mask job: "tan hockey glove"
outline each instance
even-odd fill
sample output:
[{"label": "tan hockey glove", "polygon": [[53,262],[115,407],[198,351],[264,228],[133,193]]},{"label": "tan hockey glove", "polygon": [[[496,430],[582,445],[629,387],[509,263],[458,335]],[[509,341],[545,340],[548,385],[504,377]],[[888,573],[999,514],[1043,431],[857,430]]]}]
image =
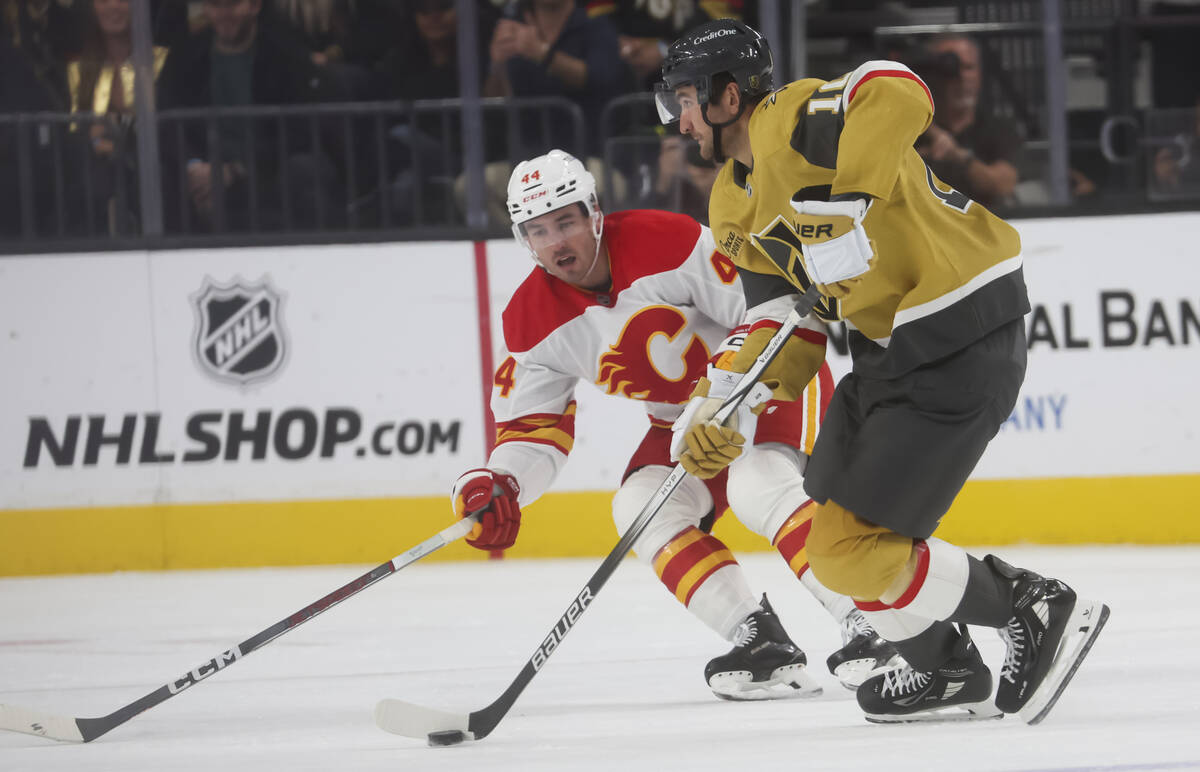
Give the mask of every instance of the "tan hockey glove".
[{"label": "tan hockey glove", "polygon": [[[825,358],[825,346],[794,335],[785,342],[777,356],[765,370],[759,382],[771,390],[771,399],[783,401],[795,401],[801,397],[810,380],[816,375]],[[741,348],[729,364],[730,369],[739,373],[748,371],[774,334],[777,328],[761,327],[747,334]]]},{"label": "tan hockey glove", "polygon": [[770,390],[761,383],[756,385],[724,424],[718,424],[713,418],[724,400],[741,379],[741,374],[711,366],[707,369],[710,376],[699,379],[688,405],[672,427],[673,432],[671,458],[680,462],[688,473],[701,479],[708,479],[717,475],[740,455],[746,442],[746,435],[753,436],[756,425],[755,409],[760,410],[770,397]]}]

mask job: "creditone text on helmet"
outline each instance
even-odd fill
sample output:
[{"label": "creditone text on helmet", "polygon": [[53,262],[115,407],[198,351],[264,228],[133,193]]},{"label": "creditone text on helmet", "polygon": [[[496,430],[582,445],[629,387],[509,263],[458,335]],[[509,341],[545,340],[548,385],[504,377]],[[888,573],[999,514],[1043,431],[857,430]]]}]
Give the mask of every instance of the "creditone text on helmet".
[{"label": "creditone text on helmet", "polygon": [[699,44],[720,37],[735,34],[739,31],[732,29],[718,29],[720,30],[715,30],[703,36],[693,39],[693,44]]}]

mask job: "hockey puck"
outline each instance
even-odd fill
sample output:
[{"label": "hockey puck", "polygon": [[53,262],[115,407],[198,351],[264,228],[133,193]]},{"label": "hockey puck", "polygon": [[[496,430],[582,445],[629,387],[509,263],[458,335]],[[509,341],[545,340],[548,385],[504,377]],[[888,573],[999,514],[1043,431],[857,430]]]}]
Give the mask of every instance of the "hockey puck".
[{"label": "hockey puck", "polygon": [[462,730],[443,730],[429,733],[427,739],[430,747],[457,745],[465,741],[466,736]]}]

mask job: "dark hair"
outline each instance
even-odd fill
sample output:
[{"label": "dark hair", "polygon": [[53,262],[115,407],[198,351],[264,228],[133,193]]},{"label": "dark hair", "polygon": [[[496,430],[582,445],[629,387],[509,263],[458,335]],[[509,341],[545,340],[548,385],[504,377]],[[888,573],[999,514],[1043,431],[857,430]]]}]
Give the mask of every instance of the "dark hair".
[{"label": "dark hair", "polygon": [[[722,94],[728,85],[737,81],[730,72],[721,72],[713,75],[711,79],[712,94],[710,96],[710,100]],[[739,97],[746,107],[751,110],[759,104],[770,92],[759,92],[749,93],[739,85]]]}]

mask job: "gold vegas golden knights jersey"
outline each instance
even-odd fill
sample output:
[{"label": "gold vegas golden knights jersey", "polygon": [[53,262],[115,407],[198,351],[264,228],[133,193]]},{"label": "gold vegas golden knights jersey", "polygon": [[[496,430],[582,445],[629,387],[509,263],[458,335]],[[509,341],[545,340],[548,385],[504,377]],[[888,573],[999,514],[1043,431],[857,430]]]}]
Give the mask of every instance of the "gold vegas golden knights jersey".
[{"label": "gold vegas golden knights jersey", "polygon": [[[1021,268],[1019,236],[1013,228],[977,203],[935,178],[912,146],[932,121],[933,103],[926,85],[902,63],[875,60],[838,79],[826,82],[815,79],[798,80],[770,94],[757,105],[748,124],[754,164],[752,171],[731,158],[719,174],[710,199],[710,220],[718,246],[744,271],[782,277],[802,291],[812,283],[803,266],[790,200],[825,200],[838,193],[866,193],[874,199],[862,223],[876,253],[871,268],[842,300],[825,299],[814,313],[828,321],[846,319],[855,373],[889,379],[952,353],[1030,310]],[[747,296],[748,308],[768,298]],[[749,291],[756,282],[743,282]]]}]

